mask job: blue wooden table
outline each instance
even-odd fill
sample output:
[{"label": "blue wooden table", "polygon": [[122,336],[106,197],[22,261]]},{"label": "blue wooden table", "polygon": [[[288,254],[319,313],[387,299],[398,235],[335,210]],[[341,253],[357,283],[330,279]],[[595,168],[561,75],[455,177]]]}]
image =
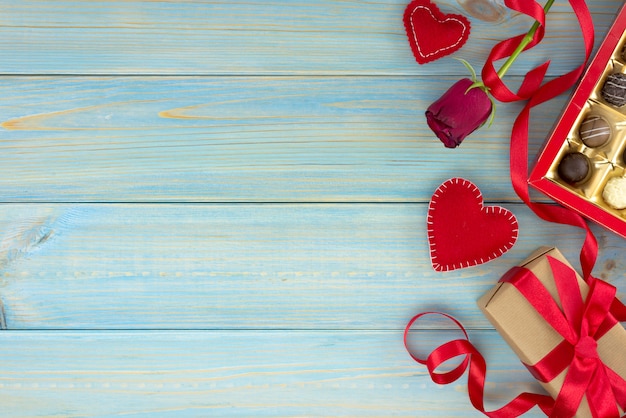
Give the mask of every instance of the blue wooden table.
[{"label": "blue wooden table", "polygon": [[[264,1],[0,0],[0,374],[0,416],[5,417],[75,417],[98,416],[159,417],[304,417],[479,416],[470,408],[464,378],[445,388],[432,383],[425,369],[410,359],[402,344],[403,327],[414,313],[432,308],[458,316],[488,360],[487,406],[493,409],[523,390],[541,390],[474,304],[507,269],[541,245],[557,245],[570,260],[576,260],[583,235],[575,229],[541,222],[516,198],[508,179],[508,137],[520,104],[500,105],[493,127],[476,132],[459,149],[445,150],[424,123],[423,110],[467,70],[451,57],[419,67],[410,53],[401,19],[407,0],[356,1]],[[505,256],[482,266],[445,273],[433,272],[428,255],[425,215],[430,195],[441,182],[454,175],[470,179],[480,187],[488,203],[499,203],[516,213],[520,226],[519,242]],[[467,45],[456,54],[480,68],[494,42],[528,30],[532,21],[505,8],[500,0],[437,1],[442,10],[469,16],[473,30]],[[551,57],[550,78],[579,65],[584,51],[576,22],[567,2],[557,2],[549,14],[546,40],[517,62],[507,77],[513,85],[533,66]],[[625,290],[625,240],[594,225],[602,251],[594,273]],[[533,159],[567,99],[563,96],[544,105],[532,115],[530,154]],[[416,334],[423,352],[458,334],[447,322],[423,322]],[[589,0],[599,44],[622,2],[618,0]]]}]

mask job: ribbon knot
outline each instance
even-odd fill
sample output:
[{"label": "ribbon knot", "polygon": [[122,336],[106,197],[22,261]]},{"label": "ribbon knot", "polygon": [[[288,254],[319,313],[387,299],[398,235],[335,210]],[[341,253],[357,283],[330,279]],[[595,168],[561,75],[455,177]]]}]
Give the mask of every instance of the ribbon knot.
[{"label": "ribbon knot", "polygon": [[578,342],[575,346],[575,355],[580,358],[585,359],[598,359],[599,357],[597,350],[597,341],[589,336],[583,336]]}]

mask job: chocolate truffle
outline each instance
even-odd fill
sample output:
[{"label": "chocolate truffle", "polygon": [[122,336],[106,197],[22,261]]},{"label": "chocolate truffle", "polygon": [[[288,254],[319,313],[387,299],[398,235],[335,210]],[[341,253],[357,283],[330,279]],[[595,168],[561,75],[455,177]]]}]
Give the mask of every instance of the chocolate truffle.
[{"label": "chocolate truffle", "polygon": [[573,152],[564,156],[558,166],[558,176],[566,182],[572,185],[580,185],[587,181],[591,175],[591,165],[588,157],[580,152]]},{"label": "chocolate truffle", "polygon": [[607,204],[615,209],[626,209],[626,177],[614,177],[609,179],[604,188],[602,195],[603,198]]},{"label": "chocolate truffle", "polygon": [[602,97],[609,103],[617,107],[620,107],[626,104],[626,74],[619,73],[615,73],[609,75],[601,91]]},{"label": "chocolate truffle", "polygon": [[590,148],[594,148],[602,146],[609,140],[611,133],[610,125],[606,120],[601,117],[596,115],[586,117],[580,126],[579,131],[580,137],[583,143]]}]

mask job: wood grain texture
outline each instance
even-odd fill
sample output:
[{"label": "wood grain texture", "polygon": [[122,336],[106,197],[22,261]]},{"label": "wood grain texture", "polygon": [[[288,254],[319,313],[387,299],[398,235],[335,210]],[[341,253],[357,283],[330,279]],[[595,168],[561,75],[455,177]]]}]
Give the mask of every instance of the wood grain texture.
[{"label": "wood grain texture", "polygon": [[[496,201],[518,201],[509,184],[508,149],[511,125],[521,108],[519,104],[499,104],[494,124],[473,134],[456,150],[445,149],[426,124],[423,111],[455,82],[455,78],[401,77],[213,77],[173,78],[133,77],[87,78],[75,77],[0,77],[0,148],[3,158],[0,168],[0,201],[9,202],[328,202],[426,202],[440,183],[453,176],[465,177],[486,188],[486,198]],[[567,99],[564,95],[533,112],[529,158],[534,159]]]},{"label": "wood grain texture", "polygon": [[[0,400],[4,417],[78,417],[91,416],[172,417],[429,417],[437,416],[456,417],[481,416],[471,411],[464,377],[448,388],[431,383],[424,367],[412,361],[403,349],[400,332],[334,331],[287,332],[282,331],[146,332],[6,332],[0,333],[0,357],[4,360],[0,372]],[[523,390],[538,392],[542,390],[510,350],[493,331],[472,332],[472,340],[482,348],[489,362],[486,408],[496,408]],[[437,345],[448,339],[459,338],[458,333],[417,332],[416,343],[422,348]]]},{"label": "wood grain texture", "polygon": [[[0,416],[5,417],[414,417],[477,417],[468,400],[465,377],[447,388],[433,384],[423,367],[410,360],[402,344],[402,330],[411,315],[430,308],[450,312],[464,322],[489,364],[487,408],[496,408],[523,390],[541,389],[479,312],[474,302],[508,269],[540,245],[557,245],[575,265],[582,234],[570,228],[542,223],[517,201],[508,181],[508,137],[520,105],[500,105],[494,126],[471,136],[459,150],[445,150],[425,125],[423,110],[467,70],[451,58],[419,67],[411,54],[400,19],[408,0],[217,1],[211,0],[0,0],[0,360]],[[425,228],[427,202],[436,186],[453,175],[476,181],[488,202],[501,202],[518,216],[521,237],[510,253],[484,266],[439,274],[430,268]],[[469,15],[474,29],[467,45],[457,54],[479,68],[495,42],[526,31],[532,22],[505,9],[501,0],[438,0],[441,10]],[[516,64],[506,77],[516,86],[526,71],[550,57],[552,78],[578,65],[582,56],[581,38],[567,2],[556,2],[549,16],[546,41]],[[616,285],[623,297],[626,241],[595,226],[601,250],[595,274]],[[533,159],[567,98],[560,97],[533,113],[529,154]],[[423,354],[441,342],[461,336],[447,322],[419,322],[411,339]],[[599,44],[622,2],[618,0],[590,1]]]},{"label": "wood grain texture", "polygon": [[[2,205],[0,212],[0,230],[4,232],[0,246],[1,292],[8,329],[388,329],[399,330],[414,313],[424,310],[443,310],[458,316],[469,328],[491,328],[474,303],[504,272],[542,245],[558,245],[576,266],[582,235],[575,229],[541,222],[522,205],[507,205],[519,218],[520,236],[514,248],[502,257],[484,265],[447,273],[436,273],[431,269],[425,227],[425,204],[235,205]],[[626,242],[611,233],[596,229],[603,250],[595,274],[615,284],[621,290],[626,289],[623,254]]]},{"label": "wood grain texture", "polygon": [[[417,65],[409,48],[401,19],[407,0],[386,0],[373,2],[324,0],[304,2],[296,1],[130,1],[126,0],[92,1],[2,0],[0,4],[0,53],[3,57],[0,72],[7,74],[246,74],[432,74],[465,74],[457,65]],[[472,25],[471,41],[457,54],[480,67],[488,52],[497,41],[526,32],[532,22],[529,18],[509,12],[500,1],[475,0],[462,2],[442,1],[437,3],[443,11],[469,15]],[[530,67],[555,56],[554,51],[559,50],[558,64],[550,69],[553,74],[578,65],[583,51],[578,28],[568,3],[557,2],[549,16],[546,42],[514,68],[517,74],[525,73]],[[589,1],[599,34],[605,33],[621,4],[619,0]]]}]

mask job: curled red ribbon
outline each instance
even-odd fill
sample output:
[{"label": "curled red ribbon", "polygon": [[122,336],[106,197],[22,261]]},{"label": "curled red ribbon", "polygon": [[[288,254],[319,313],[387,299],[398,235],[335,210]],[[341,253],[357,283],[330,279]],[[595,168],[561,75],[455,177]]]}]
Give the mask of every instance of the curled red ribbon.
[{"label": "curled red ribbon", "polygon": [[[510,171],[513,188],[523,202],[541,218],[548,221],[576,226],[586,231],[586,237],[581,252],[580,261],[585,279],[589,280],[598,252],[597,241],[583,218],[575,212],[565,208],[548,204],[531,202],[528,189],[528,138],[530,109],[563,93],[573,86],[583,72],[592,50],[594,41],[594,30],[591,16],[584,0],[568,0],[576,15],[582,32],[585,51],[585,58],[579,67],[546,83],[541,87],[549,62],[543,64],[530,71],[525,77],[517,94],[511,92],[498,75],[494,67],[494,61],[510,56],[518,45],[524,34],[501,42],[493,48],[482,70],[483,81],[495,99],[504,102],[516,101],[529,99],[526,105],[516,119],[513,126],[510,145]],[[543,9],[538,3],[519,0],[506,0],[505,4],[510,8],[530,16],[540,23],[540,25],[527,49],[541,41],[544,33],[545,15]]]},{"label": "curled red ribbon", "polygon": [[[511,102],[529,99],[538,89],[544,77],[549,65],[549,60],[527,73],[517,93],[513,93],[504,83],[495,69],[494,62],[498,60],[510,57],[527,35],[522,34],[496,44],[492,49],[483,67],[481,75],[483,83],[489,88],[493,97],[502,102]],[[530,42],[523,50],[527,50],[533,47],[542,40],[545,32],[545,14],[541,5],[537,2],[514,0],[505,0],[505,5],[511,9],[527,15],[535,19],[540,25],[534,35]],[[593,47],[593,23],[591,26],[591,44]]]},{"label": "curled red ribbon", "polygon": [[[439,384],[448,384],[454,382],[464,374],[465,370],[469,367],[468,390],[470,400],[475,409],[490,417],[499,418],[507,418],[521,415],[535,406],[539,406],[545,414],[550,414],[553,408],[554,400],[549,396],[525,392],[519,395],[500,409],[493,411],[486,411],[484,405],[484,388],[486,377],[486,362],[484,358],[469,340],[466,330],[458,320],[447,314],[439,312],[424,312],[417,315],[410,320],[404,331],[404,343],[407,350],[413,359],[421,364],[426,365],[432,380]],[[465,339],[458,339],[447,342],[433,350],[426,359],[422,359],[412,353],[408,344],[408,338],[411,327],[416,321],[426,315],[441,315],[453,321],[465,335]],[[449,360],[460,356],[464,356],[462,363],[450,371],[441,373],[435,370],[441,366]]]}]

